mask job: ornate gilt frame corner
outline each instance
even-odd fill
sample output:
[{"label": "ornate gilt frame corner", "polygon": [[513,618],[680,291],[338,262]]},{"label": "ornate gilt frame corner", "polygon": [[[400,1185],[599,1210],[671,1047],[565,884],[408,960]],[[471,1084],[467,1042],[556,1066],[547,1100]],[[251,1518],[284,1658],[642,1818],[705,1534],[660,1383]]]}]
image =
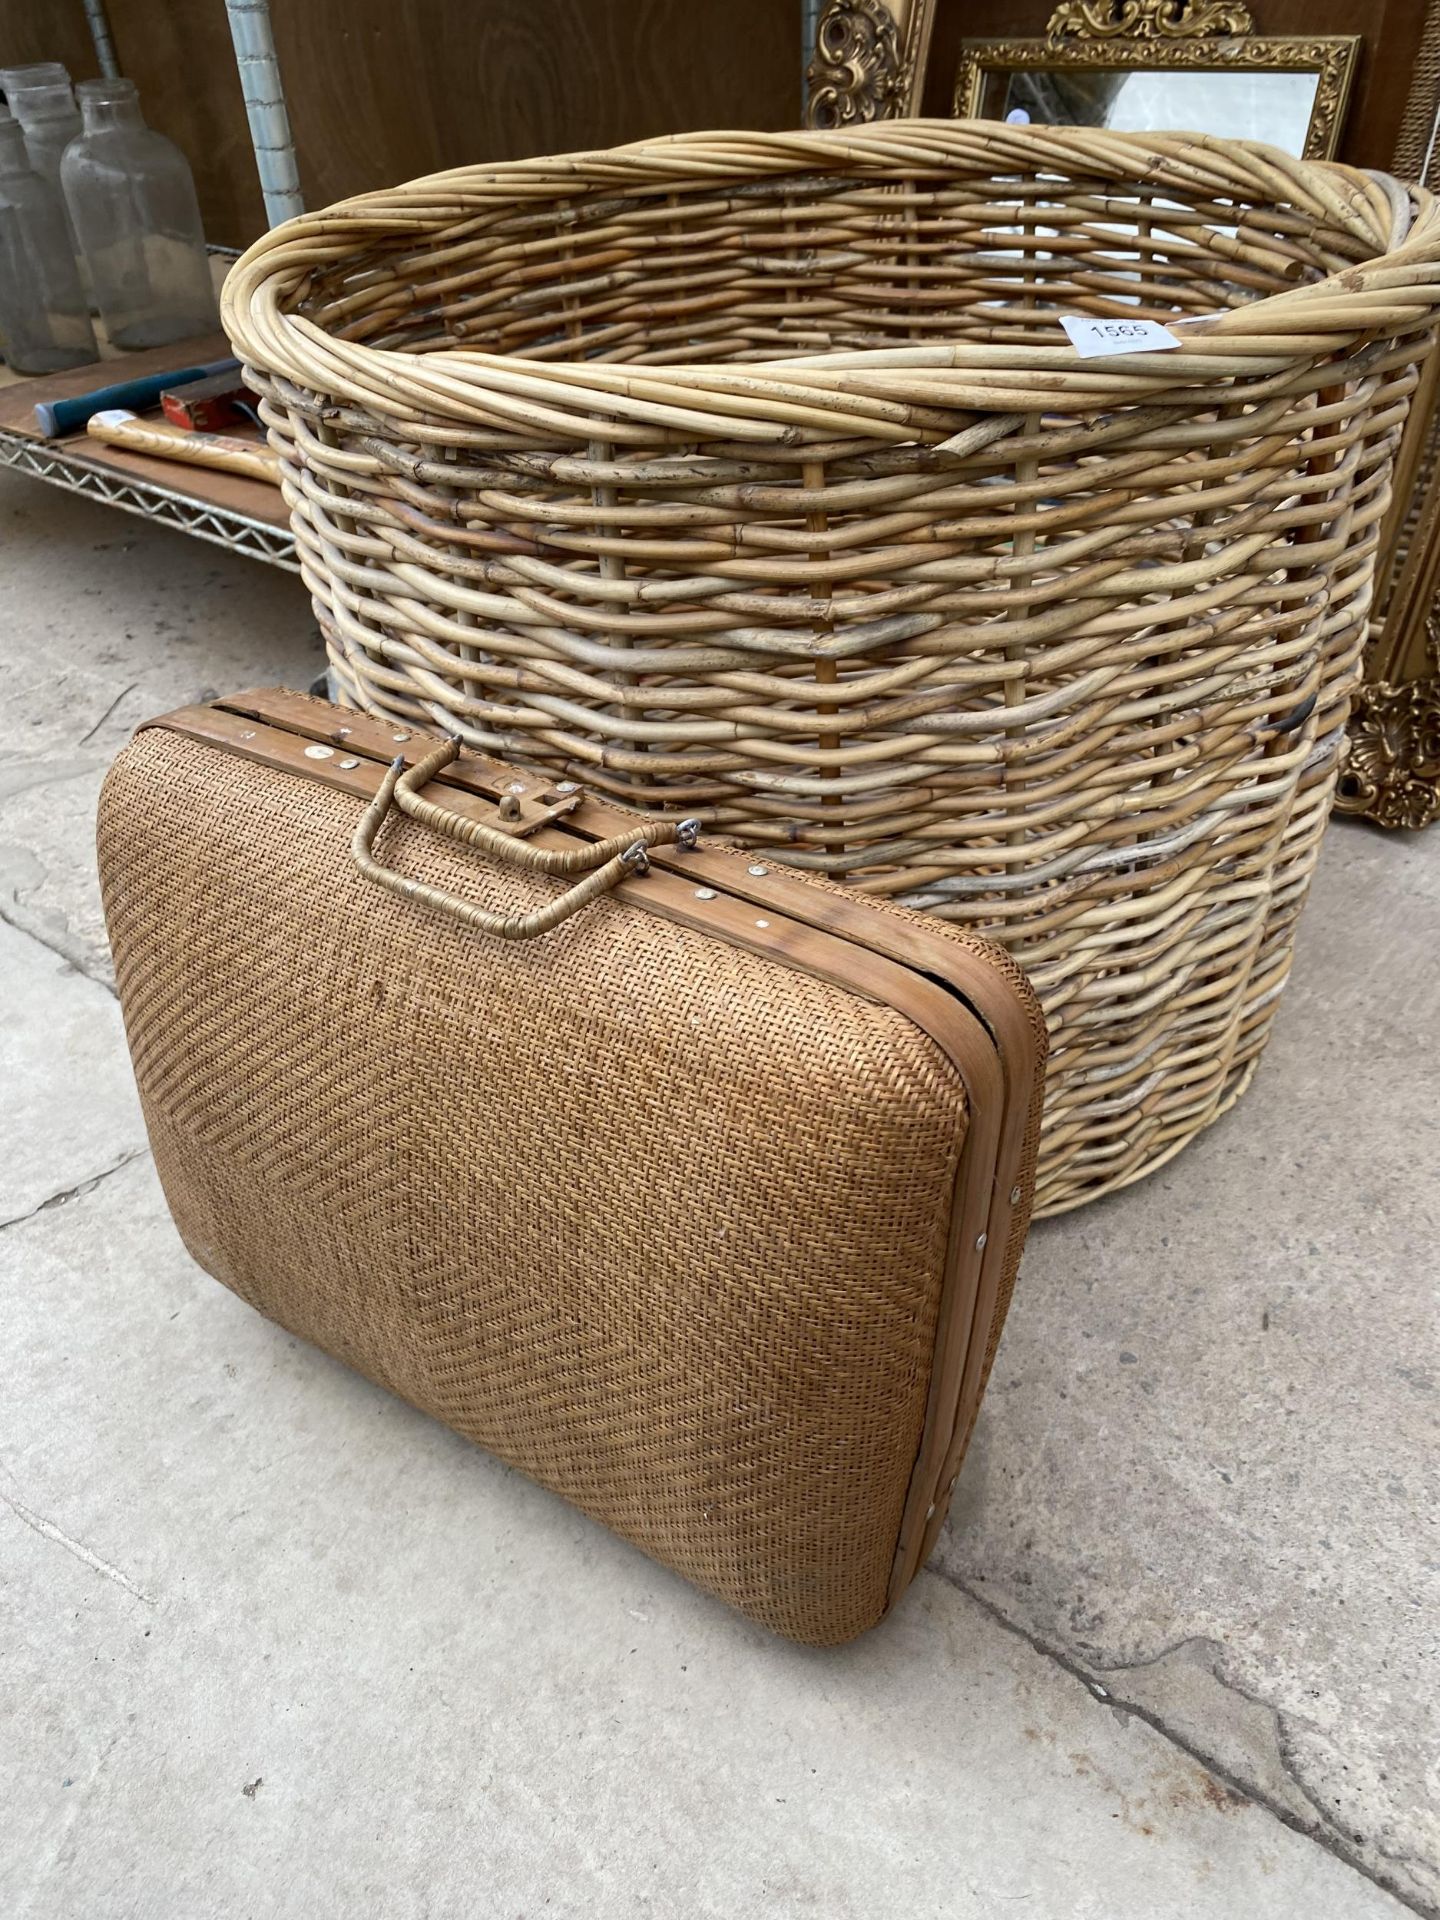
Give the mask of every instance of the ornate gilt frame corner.
[{"label": "ornate gilt frame corner", "polygon": [[1430,673],[1405,681],[1366,680],[1358,690],[1352,703],[1335,803],[1336,813],[1361,817],[1380,827],[1418,830],[1440,819],[1440,645],[1432,644]]},{"label": "ornate gilt frame corner", "polygon": [[[1440,820],[1440,348],[1433,347],[1422,368],[1397,462],[1391,516],[1382,541],[1383,563],[1378,573],[1378,613],[1366,652],[1364,681],[1353,700],[1336,797],[1335,810],[1386,828],[1420,829]],[[1393,151],[1384,164],[1391,174],[1435,190],[1440,184],[1440,82],[1440,0],[1427,0],[1422,39]]]},{"label": "ornate gilt frame corner", "polygon": [[918,112],[936,0],[827,0],[817,26],[814,54],[807,72],[809,91],[806,124],[816,128],[839,128],[865,121],[901,117]]},{"label": "ornate gilt frame corner", "polygon": [[1417,830],[1440,820],[1440,348],[1433,345],[1422,367],[1397,465],[1391,523],[1383,535],[1379,608],[1367,647],[1363,681],[1353,698],[1336,791],[1335,812],[1363,818],[1381,827]]},{"label": "ornate gilt frame corner", "polygon": [[963,45],[953,98],[954,113],[960,118],[982,118],[986,76],[998,72],[1063,68],[1227,71],[1236,70],[1315,72],[1316,92],[1301,158],[1326,160],[1336,151],[1362,42],[1358,35],[1266,37],[1254,35],[1252,15],[1239,0],[1064,0],[1051,15],[1043,39],[973,41]]}]

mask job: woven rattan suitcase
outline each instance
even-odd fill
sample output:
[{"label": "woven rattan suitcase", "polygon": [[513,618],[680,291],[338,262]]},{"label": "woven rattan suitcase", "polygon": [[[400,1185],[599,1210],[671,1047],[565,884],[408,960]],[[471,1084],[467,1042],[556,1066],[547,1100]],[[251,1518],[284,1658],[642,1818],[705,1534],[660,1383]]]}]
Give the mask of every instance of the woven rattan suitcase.
[{"label": "woven rattan suitcase", "polygon": [[1002,952],[939,924],[660,825],[385,722],[295,693],[268,690],[182,710],[140,729],[107,777],[98,826],[105,906],[129,1040],[157,1167],[181,1235],[200,1264],[262,1312],[484,1445],[683,1574],[784,1635],[839,1643],[875,1623],[903,1591],[933,1544],[977,1409],[1029,1220],[1045,1038],[1034,995]]}]

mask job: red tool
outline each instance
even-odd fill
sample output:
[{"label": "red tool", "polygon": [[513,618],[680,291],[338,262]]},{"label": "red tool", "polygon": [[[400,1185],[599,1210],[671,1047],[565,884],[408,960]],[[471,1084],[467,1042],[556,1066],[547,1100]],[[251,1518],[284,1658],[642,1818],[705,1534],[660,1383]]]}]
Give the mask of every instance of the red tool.
[{"label": "red tool", "polygon": [[257,398],[244,382],[237,368],[160,392],[160,403],[166,418],[175,426],[189,431],[214,432],[257,422]]}]

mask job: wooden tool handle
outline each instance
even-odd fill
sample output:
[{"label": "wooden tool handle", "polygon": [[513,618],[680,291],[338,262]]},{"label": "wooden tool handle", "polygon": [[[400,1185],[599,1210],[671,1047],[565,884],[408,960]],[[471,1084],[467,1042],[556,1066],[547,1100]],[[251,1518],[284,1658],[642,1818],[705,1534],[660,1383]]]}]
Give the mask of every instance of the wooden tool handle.
[{"label": "wooden tool handle", "polygon": [[178,428],[167,421],[142,421],[123,409],[114,409],[93,414],[87,424],[87,433],[100,441],[140,453],[242,474],[279,486],[280,476],[279,460],[264,447],[227,436],[203,434]]}]

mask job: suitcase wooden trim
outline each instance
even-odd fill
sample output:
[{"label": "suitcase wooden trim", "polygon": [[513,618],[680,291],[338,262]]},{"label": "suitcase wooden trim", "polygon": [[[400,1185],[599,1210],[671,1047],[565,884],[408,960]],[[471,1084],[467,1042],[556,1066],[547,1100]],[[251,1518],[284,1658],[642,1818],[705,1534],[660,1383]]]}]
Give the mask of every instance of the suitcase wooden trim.
[{"label": "suitcase wooden trim", "polygon": [[[721,844],[649,848],[650,872],[622,880],[617,890],[626,903],[762,954],[903,1013],[948,1056],[964,1084],[969,1121],[958,1164],[925,1419],[894,1552],[887,1609],[903,1592],[935,1544],[976,1415],[1028,1222],[1033,1196],[1045,1051],[1044,1025],[1037,1001],[1013,961],[984,941]],[[393,760],[412,766],[433,751],[437,738],[288,689],[260,689],[173,711],[147,723],[242,758],[346,792],[365,804],[373,800]],[[466,750],[424,790],[451,811],[547,847],[612,839],[645,823],[645,816],[566,792],[545,774],[510,767]]]}]

